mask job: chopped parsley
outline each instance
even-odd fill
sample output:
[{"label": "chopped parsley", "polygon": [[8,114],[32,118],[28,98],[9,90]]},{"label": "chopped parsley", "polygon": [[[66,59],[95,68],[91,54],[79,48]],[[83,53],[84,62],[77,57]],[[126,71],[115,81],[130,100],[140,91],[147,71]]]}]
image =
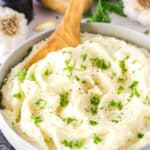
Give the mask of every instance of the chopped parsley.
[{"label": "chopped parsley", "polygon": [[73,147],[73,141],[69,141],[65,139],[65,141],[64,139],[61,143],[66,147],[71,148]]},{"label": "chopped parsley", "polygon": [[97,58],[93,59],[91,59],[91,60],[93,64],[93,65],[97,66],[97,67],[102,69],[103,70],[108,70],[111,66],[111,64],[109,63],[105,63],[107,62],[103,59]]},{"label": "chopped parsley", "polygon": [[80,81],[80,78],[77,76],[75,76],[75,79],[78,81]]},{"label": "chopped parsley", "polygon": [[36,106],[40,109],[44,109],[47,104],[46,100],[40,99],[38,99],[35,103]]},{"label": "chopped parsley", "polygon": [[29,78],[31,81],[36,81],[36,78],[34,74],[31,74]]},{"label": "chopped parsley", "polygon": [[139,83],[137,82],[139,81],[133,81],[131,85],[130,84],[130,89],[132,89],[132,90],[136,88]]},{"label": "chopped parsley", "polygon": [[84,140],[82,139],[75,141],[74,145],[75,147],[80,148],[83,146],[84,142]]},{"label": "chopped parsley", "polygon": [[42,120],[40,116],[36,116],[32,118],[33,121],[35,125],[38,125],[41,121],[42,123]]},{"label": "chopped parsley", "polygon": [[67,59],[65,60],[66,68],[65,66],[64,71],[67,71],[68,73],[68,77],[71,77],[72,76],[73,68],[73,66],[69,63],[71,63],[71,59]]},{"label": "chopped parsley", "polygon": [[138,81],[133,81],[129,88],[131,89],[131,93],[130,97],[137,96],[135,97],[140,97],[140,93],[137,91],[137,87],[139,83]]},{"label": "chopped parsley", "polygon": [[81,57],[83,61],[86,61],[87,57],[87,53],[83,53],[85,54],[81,54]]},{"label": "chopped parsley", "polygon": [[50,76],[48,75],[52,74],[52,71],[51,71],[47,69],[46,69],[44,73],[45,76]]},{"label": "chopped parsley", "polygon": [[93,126],[98,124],[96,121],[90,120],[89,119],[89,124]]},{"label": "chopped parsley", "polygon": [[118,110],[122,110],[123,106],[122,102],[120,101],[117,102],[113,100],[109,102],[108,107],[110,108],[114,107],[112,108],[117,108]]},{"label": "chopped parsley", "polygon": [[121,115],[119,115],[116,119],[112,119],[113,124],[114,123],[117,123],[121,121],[122,119]]},{"label": "chopped parsley", "polygon": [[112,72],[112,77],[111,78],[117,77],[116,76],[116,72]]},{"label": "chopped parsley", "polygon": [[119,122],[119,120],[113,119],[112,122],[117,123]]},{"label": "chopped parsley", "polygon": [[19,100],[23,99],[22,98],[22,94],[18,92],[19,93],[15,93],[14,92],[13,97]]},{"label": "chopped parsley", "polygon": [[88,109],[86,109],[86,111],[91,113],[92,115],[96,115],[98,112],[98,106],[100,102],[100,99],[97,97],[95,96],[91,98],[90,101],[92,106]]},{"label": "chopped parsley", "polygon": [[81,64],[80,67],[81,70],[86,70],[88,68],[83,64]]},{"label": "chopped parsley", "polygon": [[145,36],[146,35],[150,34],[150,30],[146,29],[144,32]]},{"label": "chopped parsley", "polygon": [[96,107],[92,107],[91,106],[90,111],[92,114],[92,115],[96,115],[98,111],[98,108]]},{"label": "chopped parsley", "polygon": [[65,62],[66,65],[70,64],[71,60],[72,59],[66,59]]},{"label": "chopped parsley", "polygon": [[118,82],[123,83],[125,83],[125,79],[120,77],[118,78]]},{"label": "chopped parsley", "polygon": [[24,81],[26,77],[27,71],[27,69],[21,69],[23,70],[19,70],[16,75],[16,77],[17,77],[21,80],[19,81]]},{"label": "chopped parsley", "polygon": [[137,136],[139,139],[143,138],[144,134],[139,132],[137,135]]},{"label": "chopped parsley", "polygon": [[69,102],[68,97],[68,93],[64,91],[63,90],[60,94],[59,92],[60,100],[60,106],[63,107],[67,106]]},{"label": "chopped parsley", "polygon": [[91,104],[95,105],[93,106],[98,106],[100,102],[100,99],[97,97],[92,97],[91,100]]},{"label": "chopped parsley", "polygon": [[117,94],[121,94],[123,92],[124,88],[124,87],[120,85],[117,90]]},{"label": "chopped parsley", "polygon": [[123,73],[128,71],[127,70],[125,63],[125,60],[121,60],[120,62],[119,60],[119,65]]},{"label": "chopped parsley", "polygon": [[98,143],[102,142],[102,138],[95,134],[93,136],[93,140],[94,144],[98,144]]},{"label": "chopped parsley", "polygon": [[76,147],[77,148],[81,148],[83,146],[84,142],[84,140],[82,139],[74,141],[70,141],[65,139],[65,141],[64,139],[61,143],[66,147],[71,148]]},{"label": "chopped parsley", "polygon": [[72,123],[75,119],[71,117],[67,117],[65,120],[67,124],[68,124]]},{"label": "chopped parsley", "polygon": [[63,69],[68,72],[68,77],[71,77],[72,76],[73,66],[68,65]]}]

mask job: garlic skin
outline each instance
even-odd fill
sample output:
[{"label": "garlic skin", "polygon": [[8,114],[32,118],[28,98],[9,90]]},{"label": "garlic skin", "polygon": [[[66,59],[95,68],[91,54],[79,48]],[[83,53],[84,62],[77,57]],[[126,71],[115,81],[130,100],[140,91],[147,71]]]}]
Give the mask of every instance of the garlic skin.
[{"label": "garlic skin", "polygon": [[0,7],[0,56],[6,55],[7,54],[26,39],[28,31],[27,22],[26,18],[25,18],[24,14],[19,13],[15,11],[14,10],[7,7]]},{"label": "garlic skin", "polygon": [[150,0],[123,0],[124,6],[124,12],[127,16],[133,20],[134,20],[146,26],[150,26]]}]

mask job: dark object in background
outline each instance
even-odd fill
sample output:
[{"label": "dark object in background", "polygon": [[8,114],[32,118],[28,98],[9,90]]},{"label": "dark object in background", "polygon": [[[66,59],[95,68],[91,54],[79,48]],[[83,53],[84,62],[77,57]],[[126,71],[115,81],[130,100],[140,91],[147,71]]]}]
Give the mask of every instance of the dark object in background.
[{"label": "dark object in background", "polygon": [[32,0],[3,0],[4,4],[4,6],[10,7],[11,8],[17,11],[24,13],[28,21],[28,24],[33,18],[33,5]]}]

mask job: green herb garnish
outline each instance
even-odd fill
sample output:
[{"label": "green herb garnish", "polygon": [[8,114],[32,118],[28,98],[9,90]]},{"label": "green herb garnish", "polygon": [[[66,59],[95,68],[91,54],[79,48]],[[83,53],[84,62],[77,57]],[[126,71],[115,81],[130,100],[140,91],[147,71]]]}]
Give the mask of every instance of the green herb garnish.
[{"label": "green herb garnish", "polygon": [[65,120],[67,124],[68,124],[72,123],[75,119],[71,117],[67,117]]},{"label": "green herb garnish", "polygon": [[81,64],[80,67],[81,70],[86,70],[88,68],[83,64]]},{"label": "green herb garnish", "polygon": [[94,144],[98,144],[98,143],[102,142],[102,138],[95,134],[93,136],[93,140]]},{"label": "green herb garnish", "polygon": [[98,106],[100,102],[100,99],[97,97],[92,97],[91,100],[91,104],[95,105],[93,106]]},{"label": "green herb garnish", "polygon": [[125,79],[123,78],[118,78],[118,82],[123,83],[125,83]]},{"label": "green herb garnish", "polygon": [[90,120],[89,119],[89,124],[93,126],[98,124],[96,121]]},{"label": "green herb garnish", "polygon": [[27,71],[27,69],[21,69],[23,70],[19,70],[16,75],[21,81],[24,81],[26,77]]},{"label": "green herb garnish", "polygon": [[59,94],[60,98],[60,106],[63,107],[67,106],[69,102],[68,97],[68,93],[64,91],[63,91]]},{"label": "green herb garnish", "polygon": [[38,99],[35,103],[36,106],[40,109],[44,109],[47,104],[47,102],[46,101],[42,99]]},{"label": "green herb garnish", "polygon": [[44,73],[45,76],[50,76],[48,75],[52,74],[52,71],[49,71],[47,68]]},{"label": "green herb garnish", "polygon": [[87,53],[83,53],[85,54],[81,54],[81,57],[84,62],[87,58]]},{"label": "green herb garnish", "polygon": [[90,111],[92,114],[92,115],[96,115],[98,110],[98,108],[96,107],[92,107],[91,106]]},{"label": "green herb garnish", "polygon": [[123,92],[124,88],[124,87],[120,85],[117,90],[117,94],[121,94]]},{"label": "green herb garnish", "polygon": [[74,141],[70,141],[65,139],[65,141],[64,139],[61,143],[66,147],[71,148],[76,147],[77,148],[81,148],[83,146],[84,142],[84,140],[82,139]]},{"label": "green herb garnish", "polygon": [[74,145],[75,147],[80,148],[83,146],[84,142],[84,140],[82,139],[75,141]]},{"label": "green herb garnish", "polygon": [[102,0],[102,7],[103,5],[104,9],[110,11],[108,12],[113,12],[121,16],[126,17],[126,15],[124,13],[123,8],[124,8],[122,0],[113,0],[109,1],[105,0]]},{"label": "green herb garnish", "polygon": [[71,148],[73,147],[73,141],[69,141],[65,139],[65,141],[64,139],[61,143],[66,147]]},{"label": "green herb garnish", "polygon": [[36,81],[36,78],[34,74],[31,74],[29,77],[30,80],[32,81]]},{"label": "green herb garnish", "polygon": [[97,66],[97,67],[102,69],[103,70],[108,70],[111,66],[111,64],[109,63],[105,63],[107,62],[103,59],[97,58],[93,59],[91,59],[91,60],[93,64],[93,65]]},{"label": "green herb garnish", "polygon": [[137,81],[133,81],[131,85],[130,86],[131,91],[132,90],[136,88],[138,86],[139,82]]},{"label": "green herb garnish", "polygon": [[42,120],[40,116],[36,116],[32,118],[33,121],[35,125],[38,125],[41,121],[42,123]]},{"label": "green herb garnish", "polygon": [[137,96],[135,97],[140,97],[140,93],[137,91],[137,87],[139,83],[138,81],[133,81],[131,85],[130,84],[131,93],[130,97]]},{"label": "green herb garnish", "polygon": [[120,110],[122,110],[123,106],[122,102],[121,101],[117,102],[113,100],[109,102],[108,107],[111,107],[116,108]]},{"label": "green herb garnish", "polygon": [[105,11],[102,5],[102,0],[98,0],[97,7],[97,9],[95,13],[90,17],[90,21],[93,22],[103,22],[110,23],[111,21],[111,19],[106,11],[106,9]]},{"label": "green herb garnish", "polygon": [[146,35],[150,34],[150,30],[146,29],[144,32],[145,36]]},{"label": "green herb garnish", "polygon": [[78,81],[80,81],[80,78],[77,76],[75,76],[75,79]]},{"label": "green herb garnish", "polygon": [[125,64],[125,60],[121,60],[119,63],[120,69],[121,67],[122,72],[127,72],[127,69]]},{"label": "green herb garnish", "polygon": [[23,99],[22,98],[22,94],[18,92],[19,93],[15,93],[14,92],[13,97],[19,100]]},{"label": "green herb garnish", "polygon": [[68,77],[71,77],[72,76],[73,66],[69,63],[71,63],[71,59],[67,59],[65,60],[66,68],[65,66],[64,71],[67,71],[68,73]]},{"label": "green herb garnish", "polygon": [[89,21],[94,22],[103,22],[110,23],[111,21],[110,15],[107,13],[111,12],[115,13],[121,16],[126,17],[126,15],[125,15],[123,10],[124,6],[123,5],[123,1],[121,0],[98,0],[97,4],[97,8],[95,12],[93,13],[92,14],[92,9],[91,9],[86,13],[87,14],[83,16],[88,17],[89,17]]},{"label": "green herb garnish", "polygon": [[139,132],[137,135],[137,136],[139,139],[143,138],[144,134]]},{"label": "green herb garnish", "polygon": [[119,122],[119,120],[113,119],[112,122],[117,123]]}]

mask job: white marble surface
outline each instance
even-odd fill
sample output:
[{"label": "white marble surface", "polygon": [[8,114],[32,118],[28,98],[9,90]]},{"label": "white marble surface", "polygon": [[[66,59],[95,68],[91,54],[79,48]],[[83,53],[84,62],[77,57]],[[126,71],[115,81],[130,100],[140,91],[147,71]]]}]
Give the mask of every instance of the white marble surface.
[{"label": "white marble surface", "polygon": [[[51,19],[56,20],[56,25],[57,24],[59,23],[62,17],[63,16],[59,14],[44,8],[39,5],[34,1],[34,17],[33,21],[29,24],[28,38],[34,35],[40,33],[33,30],[36,25],[48,19]],[[127,18],[123,18],[114,14],[111,14],[112,20],[112,24],[120,25],[137,31],[142,33],[147,29],[149,29],[150,31],[150,27],[144,27],[144,26],[137,23]],[[0,133],[0,150],[13,150],[13,149],[8,143],[3,136],[1,132]],[[0,63],[4,63],[5,59],[7,58],[9,54],[5,56],[0,56]],[[0,0],[0,6],[2,3],[2,1]],[[57,20],[56,17],[56,16],[60,16],[59,17]],[[150,38],[150,35],[146,35],[149,36]]]}]

